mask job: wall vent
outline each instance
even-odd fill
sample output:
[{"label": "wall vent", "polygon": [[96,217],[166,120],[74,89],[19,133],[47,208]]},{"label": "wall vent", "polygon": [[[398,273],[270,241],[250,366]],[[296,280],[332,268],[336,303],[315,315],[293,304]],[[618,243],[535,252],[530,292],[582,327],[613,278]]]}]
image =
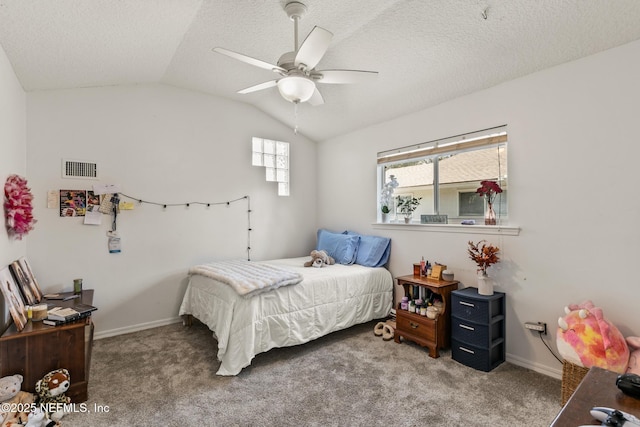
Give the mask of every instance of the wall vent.
[{"label": "wall vent", "polygon": [[63,159],[62,164],[62,177],[65,178],[94,179],[98,179],[98,168],[96,162],[84,161],[79,160]]}]

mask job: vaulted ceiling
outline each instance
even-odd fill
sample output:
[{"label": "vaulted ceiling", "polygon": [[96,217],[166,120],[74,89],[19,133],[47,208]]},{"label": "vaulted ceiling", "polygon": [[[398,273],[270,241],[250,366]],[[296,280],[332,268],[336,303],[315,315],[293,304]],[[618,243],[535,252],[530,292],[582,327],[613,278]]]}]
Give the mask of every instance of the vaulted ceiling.
[{"label": "vaulted ceiling", "polygon": [[302,0],[309,10],[299,24],[300,43],[316,24],[335,34],[317,68],[371,70],[380,72],[375,81],[351,85],[318,84],[326,104],[315,107],[302,103],[295,114],[294,105],[284,100],[275,87],[241,96],[237,91],[279,77],[273,73],[213,52],[212,47],[222,47],[274,64],[282,54],[294,49],[294,25],[283,9],[288,0],[0,0],[0,41],[25,91],[152,83],[159,83],[190,89],[250,104],[293,128],[297,122],[301,133],[318,141],[441,103],[524,75],[640,39],[640,0]]}]

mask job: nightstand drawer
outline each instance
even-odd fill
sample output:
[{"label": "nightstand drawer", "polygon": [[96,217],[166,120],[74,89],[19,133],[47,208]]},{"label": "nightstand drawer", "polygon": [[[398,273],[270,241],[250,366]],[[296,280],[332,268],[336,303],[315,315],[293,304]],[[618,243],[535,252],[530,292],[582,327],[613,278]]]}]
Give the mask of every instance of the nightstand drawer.
[{"label": "nightstand drawer", "polygon": [[435,320],[428,319],[428,318],[410,313],[403,310],[397,310],[396,325],[396,329],[404,334],[413,336],[413,338],[416,338],[429,341],[435,341],[436,337],[436,328],[434,328]]}]

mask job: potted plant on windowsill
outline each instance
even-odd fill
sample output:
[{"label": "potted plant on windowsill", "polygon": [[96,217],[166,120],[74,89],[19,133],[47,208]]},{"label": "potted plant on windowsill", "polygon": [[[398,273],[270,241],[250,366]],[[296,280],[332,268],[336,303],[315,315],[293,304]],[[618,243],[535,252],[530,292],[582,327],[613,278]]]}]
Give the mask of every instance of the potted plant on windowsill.
[{"label": "potted plant on windowsill", "polygon": [[387,205],[383,205],[381,206],[382,218],[382,222],[384,223],[388,222],[388,215],[390,211],[389,207]]},{"label": "potted plant on windowsill", "polygon": [[399,184],[396,179],[394,175],[389,175],[389,182],[385,183],[381,192],[380,199],[380,205],[382,216],[382,222],[386,224],[389,220],[390,207],[392,203],[393,199],[393,195],[395,188],[397,188]]},{"label": "potted plant on windowsill", "polygon": [[397,199],[397,205],[400,212],[404,215],[405,223],[410,223],[414,211],[416,210],[420,203],[421,198],[397,196],[396,201]]}]

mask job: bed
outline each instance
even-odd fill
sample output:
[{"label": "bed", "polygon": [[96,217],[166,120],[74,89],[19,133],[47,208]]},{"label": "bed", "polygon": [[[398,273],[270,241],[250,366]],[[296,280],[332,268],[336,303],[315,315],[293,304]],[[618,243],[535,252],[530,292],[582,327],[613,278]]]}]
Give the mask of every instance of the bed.
[{"label": "bed", "polygon": [[187,288],[179,312],[183,318],[195,317],[212,330],[218,342],[217,357],[221,363],[217,375],[237,375],[244,367],[248,366],[256,355],[274,348],[298,345],[351,326],[388,316],[392,307],[393,280],[389,271],[382,266],[374,267],[357,264],[355,257],[351,264],[336,264],[319,268],[303,267],[309,256],[265,261],[261,263],[302,275],[302,280],[296,284],[287,284],[249,297],[240,295],[235,289],[217,279],[190,271]]}]

